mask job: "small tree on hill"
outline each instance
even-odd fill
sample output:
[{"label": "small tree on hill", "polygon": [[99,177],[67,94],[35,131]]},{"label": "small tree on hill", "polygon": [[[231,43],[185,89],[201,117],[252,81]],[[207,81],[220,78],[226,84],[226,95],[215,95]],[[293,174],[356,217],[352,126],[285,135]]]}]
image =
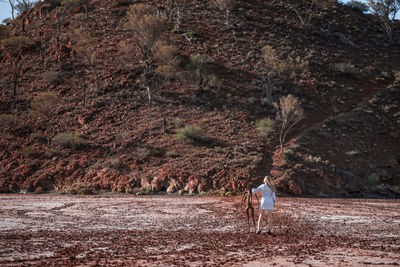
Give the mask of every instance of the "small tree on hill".
[{"label": "small tree on hill", "polygon": [[294,57],[288,56],[285,58],[281,59],[275,49],[268,45],[261,49],[263,61],[262,65],[263,69],[262,74],[264,77],[264,95],[267,99],[267,103],[271,105],[273,101],[273,97],[272,94],[275,89],[275,82],[280,76],[289,79],[296,79],[300,76],[306,74],[308,70],[309,65],[307,61],[300,57],[292,58]]},{"label": "small tree on hill", "polygon": [[386,34],[389,39],[390,42],[393,42],[393,22],[397,14],[400,10],[400,0],[369,0],[369,5],[374,14],[378,15],[379,16],[382,28],[385,30]]},{"label": "small tree on hill", "polygon": [[96,66],[97,62],[97,53],[96,49],[97,43],[95,39],[86,31],[80,29],[75,32],[75,35],[79,38],[78,41],[74,47],[74,51],[76,52],[78,56],[85,60],[87,65],[92,71],[95,75],[96,78],[97,94],[101,94],[101,87],[99,74]]},{"label": "small tree on hill", "polygon": [[271,105],[272,103],[272,93],[275,87],[275,83],[273,81],[273,76],[277,76],[281,73],[280,62],[277,54],[275,49],[274,49],[270,46],[264,46],[261,51],[264,63],[263,65],[264,69],[263,73],[264,77],[264,95],[267,99],[268,104]]},{"label": "small tree on hill", "polygon": [[24,57],[23,55],[25,51],[29,48],[31,44],[31,40],[29,38],[21,36],[14,36],[9,38],[8,38],[1,41],[1,45],[3,57],[3,62],[8,62],[12,65],[13,81],[13,96],[15,97],[17,93],[17,86],[21,71],[23,61]]},{"label": "small tree on hill", "polygon": [[124,27],[132,33],[133,39],[139,51],[141,61],[144,65],[143,82],[143,86],[147,92],[150,105],[152,102],[152,85],[155,73],[154,56],[157,49],[157,43],[163,40],[162,35],[167,26],[167,19],[157,14],[157,10],[152,6],[145,4],[133,4],[127,13],[127,22]]},{"label": "small tree on hill", "polygon": [[304,31],[304,33],[306,33],[310,30],[311,22],[316,12],[318,7],[321,8],[327,8],[331,7],[335,4],[335,0],[303,0],[305,1],[299,0],[283,0],[283,1],[297,16],[299,20],[300,24]]},{"label": "small tree on hill", "polygon": [[233,6],[233,0],[214,0],[215,5],[222,11],[225,13],[225,23],[228,29],[231,29],[232,27]]},{"label": "small tree on hill", "polygon": [[46,137],[47,135],[48,145],[50,142],[50,138],[49,133],[48,133],[51,127],[52,119],[52,118],[55,114],[55,109],[57,105],[58,101],[58,100],[57,96],[51,93],[45,93],[47,92],[43,93],[39,93],[35,96],[34,96],[32,101],[31,104],[31,108],[30,113],[35,117],[40,120],[45,122],[46,127],[45,131]]},{"label": "small tree on hill", "polygon": [[284,151],[284,146],[286,141],[286,137],[288,133],[299,121],[303,119],[304,115],[304,112],[298,99],[292,95],[287,95],[289,96],[281,97],[279,103],[274,104],[277,111],[276,116],[276,120],[278,124],[279,132],[279,136],[281,153],[283,157]]},{"label": "small tree on hill", "polygon": [[190,67],[194,72],[195,75],[197,79],[197,87],[200,93],[204,90],[204,78],[207,74],[209,71],[210,65],[214,62],[213,58],[207,55],[199,54],[195,54],[191,56],[190,61]]},{"label": "small tree on hill", "polygon": [[25,25],[28,24],[29,20],[29,17],[32,12],[35,5],[36,1],[32,0],[15,0],[14,9],[20,14],[21,18],[21,24],[22,32],[25,33]]}]

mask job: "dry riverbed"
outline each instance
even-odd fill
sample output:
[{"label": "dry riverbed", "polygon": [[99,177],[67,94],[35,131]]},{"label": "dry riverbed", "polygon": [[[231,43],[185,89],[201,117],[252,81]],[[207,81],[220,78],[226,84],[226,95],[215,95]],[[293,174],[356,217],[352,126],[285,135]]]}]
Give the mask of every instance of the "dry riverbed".
[{"label": "dry riverbed", "polygon": [[218,197],[130,196],[112,195],[82,196],[55,195],[0,195],[0,265],[7,266],[46,265],[50,266],[71,265],[75,266],[106,265],[155,266],[288,266],[341,266],[400,265],[400,200],[279,198],[274,217],[273,236],[267,236],[265,223],[262,234],[254,235],[254,227],[247,224],[244,208],[239,205],[240,197]]}]

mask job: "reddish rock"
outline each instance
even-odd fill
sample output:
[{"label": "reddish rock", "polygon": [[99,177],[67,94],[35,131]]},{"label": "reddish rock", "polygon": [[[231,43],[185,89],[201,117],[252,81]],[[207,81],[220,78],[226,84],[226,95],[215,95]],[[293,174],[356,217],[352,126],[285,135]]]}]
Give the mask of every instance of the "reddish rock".
[{"label": "reddish rock", "polygon": [[205,180],[200,181],[200,183],[198,185],[198,193],[204,192],[208,192],[210,190],[210,186],[208,182],[206,181],[208,180],[203,179]]},{"label": "reddish rock", "polygon": [[194,177],[195,176],[190,176],[186,185],[183,190],[190,193],[191,194],[197,193],[197,189],[198,189],[199,182],[198,178]]},{"label": "reddish rock", "polygon": [[302,191],[301,187],[297,185],[297,184],[292,181],[289,181],[288,186],[289,184],[289,193],[295,196],[300,196],[302,195]]},{"label": "reddish rock", "polygon": [[182,186],[176,179],[173,179],[169,181],[169,185],[166,191],[168,192],[166,193],[174,193],[180,190]]}]

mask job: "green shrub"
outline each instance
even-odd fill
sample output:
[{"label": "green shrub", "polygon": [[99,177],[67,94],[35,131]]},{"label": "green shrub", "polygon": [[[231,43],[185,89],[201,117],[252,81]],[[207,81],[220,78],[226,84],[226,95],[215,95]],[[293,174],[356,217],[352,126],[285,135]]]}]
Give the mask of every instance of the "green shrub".
[{"label": "green shrub", "polygon": [[265,118],[256,122],[257,131],[258,131],[260,135],[264,137],[268,137],[274,130],[275,124],[273,120],[269,118]]},{"label": "green shrub", "polygon": [[196,39],[196,34],[193,30],[189,30],[184,33],[184,35],[189,39],[187,40],[192,41]]},{"label": "green shrub", "polygon": [[360,1],[354,0],[348,1],[350,2],[345,3],[345,5],[355,10],[359,11],[363,13],[365,13],[369,11],[369,6],[367,4]]},{"label": "green shrub", "polygon": [[87,145],[87,141],[83,139],[81,135],[78,133],[59,133],[52,139],[52,143],[66,147],[74,149],[78,149],[82,148]]},{"label": "green shrub", "polygon": [[198,142],[200,142],[204,141],[204,136],[203,132],[201,128],[196,126],[192,126],[188,125],[188,126],[183,127],[185,128],[178,129],[175,135],[176,139],[183,141],[187,141],[190,140]]},{"label": "green shrub", "polygon": [[290,150],[286,150],[283,154],[284,158],[287,159],[292,158],[290,157],[294,156],[293,152]]}]

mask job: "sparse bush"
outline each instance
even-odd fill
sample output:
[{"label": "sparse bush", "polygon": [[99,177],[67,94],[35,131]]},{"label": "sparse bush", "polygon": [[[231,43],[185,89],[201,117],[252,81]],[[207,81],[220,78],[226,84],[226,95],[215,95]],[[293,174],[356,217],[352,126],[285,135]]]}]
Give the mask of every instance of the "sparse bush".
[{"label": "sparse bush", "polygon": [[62,0],[60,4],[64,7],[67,8],[73,8],[79,5],[81,5],[85,10],[86,19],[90,18],[89,17],[89,4],[90,0]]},{"label": "sparse bush", "polygon": [[14,121],[14,115],[10,114],[0,114],[0,130],[6,128],[10,123]]},{"label": "sparse bush", "polygon": [[170,123],[173,127],[178,128],[182,128],[184,125],[184,121],[182,119],[178,118],[173,118],[175,119],[170,120]]},{"label": "sparse bush", "polygon": [[154,56],[154,61],[159,64],[161,65],[178,66],[179,62],[178,58],[177,57],[179,53],[179,52],[178,48],[172,45],[164,45],[163,43],[159,43],[156,47],[155,53]]},{"label": "sparse bush", "polygon": [[54,149],[50,148],[48,148],[45,152],[45,157],[49,159],[52,159],[53,157],[58,155],[58,151]]},{"label": "sparse bush", "polygon": [[193,71],[197,77],[197,82],[198,90],[202,92],[204,84],[204,76],[209,72],[211,64],[214,63],[214,59],[211,57],[207,55],[201,54],[195,54],[191,56],[190,61],[190,67]]},{"label": "sparse bush", "polygon": [[76,15],[74,16],[76,20],[80,21],[84,21],[88,18],[87,17],[85,13],[76,13],[78,14],[74,14]]},{"label": "sparse bush", "polygon": [[184,35],[188,40],[188,41],[192,42],[192,41],[196,40],[196,38],[197,34],[192,30],[189,30],[185,32]]},{"label": "sparse bush", "polygon": [[35,146],[36,145],[32,145],[24,148],[22,152],[23,152],[23,155],[27,158],[35,158],[39,157],[41,153],[40,149]]},{"label": "sparse bush", "polygon": [[216,76],[215,74],[212,74],[208,76],[209,85],[214,88],[218,89],[218,90],[222,88],[223,86],[223,81]]},{"label": "sparse bush", "polygon": [[177,76],[177,70],[175,67],[167,65],[162,65],[157,68],[155,72],[159,75],[166,79],[167,80],[172,80],[176,78]]},{"label": "sparse bush", "polygon": [[306,34],[309,31],[311,24],[313,18],[317,10],[317,8],[323,8],[325,9],[334,6],[335,2],[335,0],[308,0],[304,1],[294,0],[283,0],[284,2],[288,7],[290,9],[295,13],[299,20],[300,24]]},{"label": "sparse bush", "polygon": [[1,41],[1,45],[0,50],[3,57],[2,62],[7,62],[12,65],[13,77],[13,95],[16,96],[16,91],[19,78],[21,74],[21,70],[24,57],[23,55],[28,48],[32,45],[32,41],[28,37],[22,36],[15,36],[7,38]]},{"label": "sparse bush", "polygon": [[12,19],[10,18],[7,18],[3,19],[2,23],[6,25],[10,24],[12,21]]},{"label": "sparse bush", "polygon": [[125,165],[121,163],[122,162],[118,159],[113,159],[115,160],[111,160],[110,164],[109,162],[109,167],[117,170],[121,170],[125,168]]},{"label": "sparse bush", "polygon": [[129,133],[127,132],[119,132],[121,133],[118,133],[115,135],[115,139],[117,142],[122,143],[129,135]]},{"label": "sparse bush", "polygon": [[50,85],[58,85],[56,84],[60,83],[60,77],[62,76],[62,72],[56,71],[48,71],[50,72],[45,72],[42,77],[45,82]]},{"label": "sparse bush", "polygon": [[37,142],[42,142],[46,141],[46,137],[44,133],[42,133],[44,132],[40,130],[35,132],[34,132],[30,134],[30,137],[32,141]]},{"label": "sparse bush", "polygon": [[59,133],[52,139],[52,143],[66,147],[74,149],[78,149],[82,148],[87,145],[87,141],[84,139],[82,137],[79,133]]},{"label": "sparse bush", "polygon": [[353,64],[349,63],[338,63],[334,65],[334,70],[341,73],[342,74],[346,75],[350,75],[354,76],[359,74],[360,73],[360,69],[354,66]]},{"label": "sparse bush", "polygon": [[[99,95],[101,91],[101,86],[99,73],[97,69],[97,42],[87,31],[82,29],[75,30],[75,35],[78,36],[78,40],[74,48],[78,56],[85,60],[87,65],[91,70],[95,76],[96,80],[97,94]],[[84,82],[80,82],[80,86],[84,94],[84,102],[86,105],[86,86]],[[75,69],[75,74],[80,81],[80,78],[77,71]]]},{"label": "sparse bush", "polygon": [[354,0],[352,0],[347,2],[346,1],[345,5],[351,8],[360,12],[365,13],[369,11],[369,6],[367,4],[360,1]]},{"label": "sparse bush", "polygon": [[177,158],[181,156],[180,155],[178,152],[174,151],[169,151],[164,155],[167,157],[173,158]]},{"label": "sparse bush", "polygon": [[275,104],[275,107],[277,111],[276,116],[276,120],[279,124],[279,136],[282,158],[284,155],[284,145],[286,141],[286,137],[288,132],[303,118],[304,112],[298,99],[292,95],[290,95],[280,98],[280,102]]},{"label": "sparse bush", "polygon": [[394,82],[396,83],[400,83],[400,71],[396,70],[394,70],[393,73],[395,79]]},{"label": "sparse bush", "polygon": [[221,147],[219,146],[215,146],[214,148],[215,152],[220,153],[224,152],[223,151]]},{"label": "sparse bush", "polygon": [[59,3],[63,6],[69,7],[74,6],[79,4],[80,0],[63,0]]},{"label": "sparse bush", "polygon": [[380,19],[382,29],[385,30],[387,36],[389,40],[389,42],[393,43],[394,41],[393,39],[394,25],[393,21],[395,20],[397,14],[400,10],[400,0],[369,0],[369,4],[370,8],[374,14],[378,16]]},{"label": "sparse bush", "polygon": [[137,148],[136,154],[135,152],[137,158],[142,161],[143,160],[147,158],[150,154],[150,150],[146,148],[139,148],[138,150]]},{"label": "sparse bush", "polygon": [[10,30],[8,26],[4,25],[0,25],[0,40],[2,40],[8,38],[9,38],[10,32]]},{"label": "sparse bush", "polygon": [[225,13],[226,20],[225,23],[228,29],[229,29],[232,27],[232,23],[233,5],[232,0],[214,0],[214,4],[222,11]]},{"label": "sparse bush", "polygon": [[274,121],[273,120],[269,118],[265,118],[256,122],[257,131],[258,131],[260,135],[266,138],[274,131],[275,125]]},{"label": "sparse bush", "polygon": [[167,18],[156,15],[156,10],[151,5],[145,4],[136,4],[131,6],[127,13],[127,22],[124,27],[131,32],[135,43],[139,51],[139,55],[141,56],[141,61],[145,64],[143,76],[143,86],[147,91],[150,105],[152,102],[152,82],[155,71],[154,66],[155,46],[163,40],[162,33],[167,29]]},{"label": "sparse bush", "polygon": [[[43,120],[46,126],[46,135],[49,130],[50,130],[52,121],[52,117],[54,116],[54,112],[58,102],[58,100],[57,96],[51,93],[38,93],[37,95],[33,97],[33,99],[31,103],[31,108],[30,112],[32,116],[33,116],[37,119]],[[48,142],[50,142],[50,138],[48,136]]]},{"label": "sparse bush", "polygon": [[192,141],[201,142],[205,140],[203,132],[201,128],[196,126],[191,126],[189,125],[177,130],[175,136],[178,140],[185,141],[191,140]]},{"label": "sparse bush", "polygon": [[36,1],[34,0],[16,0],[16,2],[14,5],[16,11],[20,14],[25,14],[32,10],[36,3]]},{"label": "sparse bush", "polygon": [[286,150],[283,155],[283,156],[285,160],[289,160],[290,158],[294,156],[293,152],[290,150]]}]

